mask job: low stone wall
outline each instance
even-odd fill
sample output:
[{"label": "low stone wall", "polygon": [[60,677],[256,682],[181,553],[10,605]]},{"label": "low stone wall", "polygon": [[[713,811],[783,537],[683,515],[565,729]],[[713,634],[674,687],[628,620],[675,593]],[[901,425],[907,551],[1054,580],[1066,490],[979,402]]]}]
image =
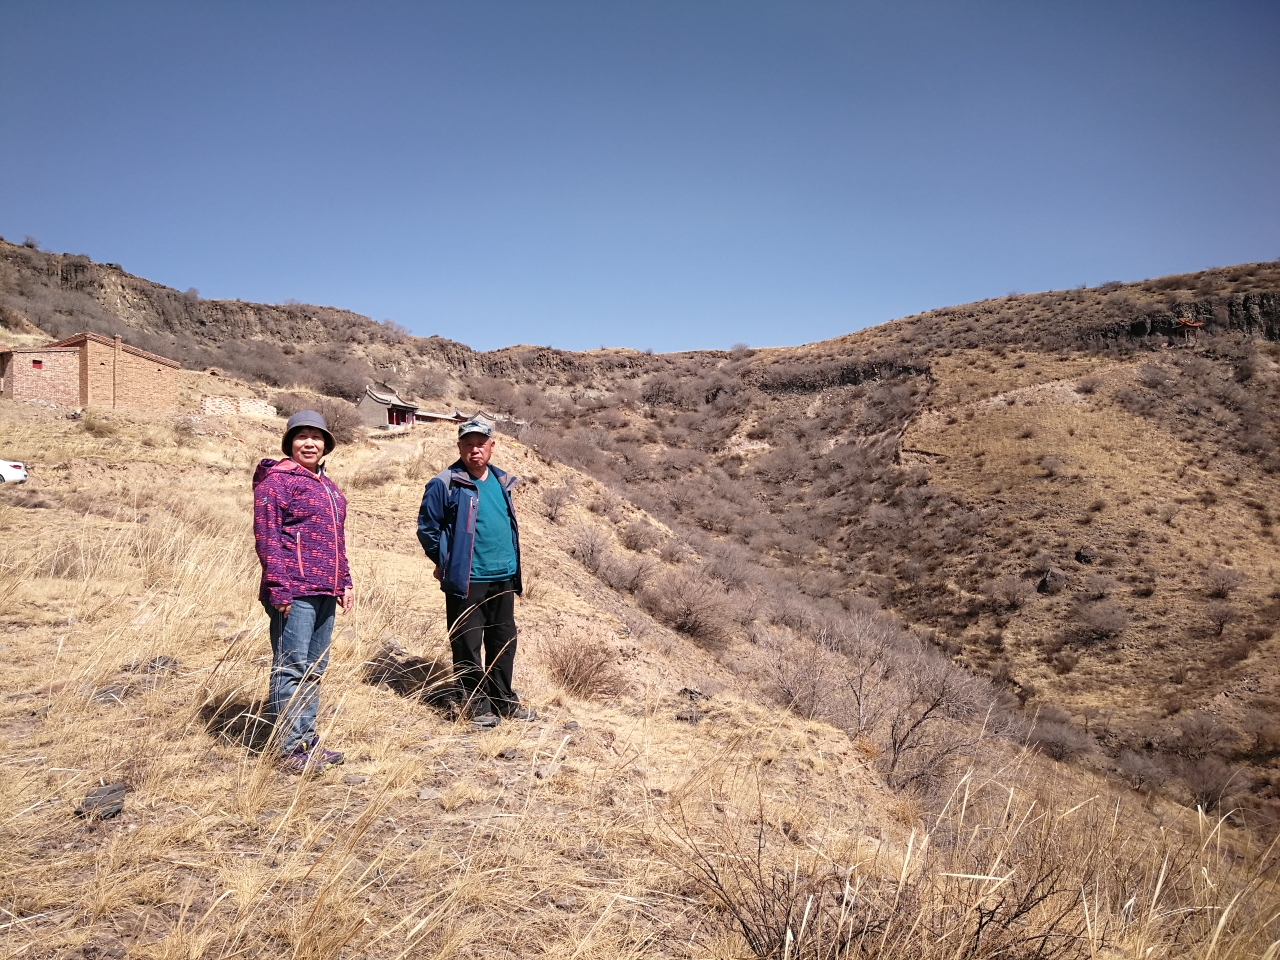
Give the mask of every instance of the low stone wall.
[{"label": "low stone wall", "polygon": [[277,416],[277,411],[275,407],[259,399],[208,395],[201,395],[201,412],[206,415],[241,415],[267,418]]}]

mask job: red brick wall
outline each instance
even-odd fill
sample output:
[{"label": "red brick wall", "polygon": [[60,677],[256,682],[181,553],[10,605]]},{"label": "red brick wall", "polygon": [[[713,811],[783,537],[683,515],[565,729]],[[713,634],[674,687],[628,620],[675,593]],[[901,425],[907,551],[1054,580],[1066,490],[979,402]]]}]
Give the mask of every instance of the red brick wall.
[{"label": "red brick wall", "polygon": [[[5,378],[5,396],[15,400],[39,399],[62,406],[79,407],[79,351],[74,348],[61,348],[50,350],[15,352]],[[34,362],[40,362],[40,368],[34,367]]]},{"label": "red brick wall", "polygon": [[121,351],[119,355],[120,364],[117,374],[117,387],[116,406],[139,409],[162,411],[177,409],[177,371],[170,367]]},{"label": "red brick wall", "polygon": [[84,356],[80,379],[83,386],[84,405],[105,408],[114,407],[153,410],[172,410],[177,408],[177,374],[173,368],[91,341],[86,341],[82,346]]},{"label": "red brick wall", "polygon": [[86,340],[81,346],[84,358],[84,370],[82,399],[85,406],[108,408],[115,406],[114,383],[114,348]]}]

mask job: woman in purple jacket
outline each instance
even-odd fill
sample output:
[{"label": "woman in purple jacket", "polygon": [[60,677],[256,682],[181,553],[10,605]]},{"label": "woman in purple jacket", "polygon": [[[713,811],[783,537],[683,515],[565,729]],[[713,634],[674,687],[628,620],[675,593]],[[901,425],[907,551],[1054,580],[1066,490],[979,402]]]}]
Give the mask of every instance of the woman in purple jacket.
[{"label": "woman in purple jacket", "polygon": [[253,477],[255,547],[263,569],[259,598],[270,618],[272,654],[268,709],[276,729],[273,739],[280,767],[290,773],[315,772],[343,762],[343,754],[321,747],[315,728],[321,679],[327,665],[336,606],[348,612],[353,604],[352,584],[345,552],[346,501],[336,484],[325,476],[322,460],[336,445],[322,415],[313,411],[300,411],[289,418],[282,443],[285,460],[263,459]]}]

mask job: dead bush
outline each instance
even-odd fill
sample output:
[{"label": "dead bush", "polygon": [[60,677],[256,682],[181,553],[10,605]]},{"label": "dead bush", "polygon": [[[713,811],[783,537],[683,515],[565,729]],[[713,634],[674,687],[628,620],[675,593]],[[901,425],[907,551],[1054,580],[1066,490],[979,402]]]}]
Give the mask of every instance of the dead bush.
[{"label": "dead bush", "polygon": [[641,519],[632,522],[623,527],[619,533],[620,540],[627,549],[637,552],[642,552],[655,548],[662,540],[662,534],[658,527],[646,519]]},{"label": "dead bush", "polygon": [[1177,754],[1191,761],[1200,760],[1223,751],[1233,738],[1232,730],[1212,714],[1202,710],[1197,710],[1179,717],[1176,723],[1176,738],[1172,745]]},{"label": "dead bush", "polygon": [[1034,586],[1026,581],[1014,576],[1005,576],[987,584],[984,592],[991,603],[998,608],[1009,610],[1019,609],[1035,592]]},{"label": "dead bush", "polygon": [[734,544],[724,544],[716,550],[709,566],[709,574],[730,590],[742,589],[751,579],[753,564],[750,554],[744,549]]},{"label": "dead bush", "polygon": [[1215,810],[1233,795],[1246,791],[1249,781],[1242,771],[1233,768],[1217,757],[1207,756],[1199,759],[1185,762],[1179,772],[1179,778],[1187,791],[1190,804],[1207,812]]},{"label": "dead bush", "polygon": [[729,641],[728,626],[732,619],[724,592],[696,572],[670,572],[642,591],[640,597],[642,606],[659,621],[709,648],[721,648]]},{"label": "dead bush", "polygon": [[975,743],[974,735],[965,724],[953,722],[972,717],[990,703],[979,681],[940,656],[922,648],[914,657],[900,659],[888,678],[894,697],[885,710],[887,743],[881,766],[891,788],[928,787],[946,772],[947,763],[959,752]]},{"label": "dead bush", "polygon": [[197,435],[194,420],[190,417],[182,417],[172,426],[172,432],[175,444],[180,447],[189,446],[195,442]]},{"label": "dead bush", "polygon": [[651,581],[656,572],[658,564],[652,558],[644,556],[632,557],[621,556],[607,552],[601,561],[596,572],[600,579],[613,589],[633,594],[638,593]]},{"label": "dead bush", "polygon": [[1237,611],[1230,603],[1223,601],[1215,601],[1206,605],[1205,609],[1206,617],[1214,630],[1214,636],[1221,636],[1227,625],[1236,619]]},{"label": "dead bush", "polygon": [[1128,613],[1114,602],[1104,600],[1094,603],[1090,603],[1078,608],[1073,632],[1078,641],[1087,644],[1097,643],[1112,639],[1122,633],[1128,625]]},{"label": "dead bush", "polygon": [[1166,783],[1170,775],[1168,764],[1156,756],[1125,749],[1120,755],[1120,772],[1133,790],[1157,789]]},{"label": "dead bush", "polygon": [[690,557],[690,550],[686,544],[674,538],[668,538],[663,542],[659,551],[659,555],[665,562],[676,565],[684,563]]},{"label": "dead bush", "polygon": [[1246,577],[1238,571],[1230,568],[1222,567],[1211,567],[1206,572],[1204,578],[1204,584],[1207,595],[1211,598],[1225,600],[1246,581]]},{"label": "dead bush", "polygon": [[770,646],[769,674],[774,686],[774,695],[782,705],[792,712],[806,719],[831,716],[836,705],[833,700],[842,694],[844,667],[843,658],[809,641],[786,642],[775,635],[765,642]]},{"label": "dead bush", "polygon": [[392,461],[377,461],[357,470],[352,476],[349,482],[351,487],[358,489],[370,489],[384,485],[398,478],[400,474],[397,464]]},{"label": "dead bush", "polygon": [[544,514],[552,523],[558,523],[563,512],[574,497],[573,488],[567,483],[561,483],[560,485],[544,490],[541,496]]},{"label": "dead bush", "polygon": [[81,429],[92,436],[99,438],[108,438],[116,436],[119,431],[117,426],[108,420],[89,412],[85,412],[80,422]]},{"label": "dead bush", "polygon": [[1029,737],[1030,743],[1051,759],[1065,761],[1085,752],[1091,744],[1090,737],[1069,721],[1047,721],[1037,723],[1033,728]]},{"label": "dead bush", "polygon": [[576,559],[590,572],[596,574],[609,553],[609,537],[605,531],[589,523],[578,523],[571,533],[569,553]]},{"label": "dead bush", "polygon": [[574,635],[555,627],[553,634],[540,642],[539,647],[549,677],[571,695],[586,700],[604,700],[619,696],[625,689],[625,680],[616,664],[617,654],[598,638]]}]

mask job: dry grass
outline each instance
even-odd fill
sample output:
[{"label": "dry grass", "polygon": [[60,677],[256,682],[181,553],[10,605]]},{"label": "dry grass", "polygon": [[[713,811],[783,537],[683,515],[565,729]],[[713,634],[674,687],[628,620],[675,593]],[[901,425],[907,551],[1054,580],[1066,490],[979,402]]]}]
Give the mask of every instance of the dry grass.
[{"label": "dry grass", "polygon": [[[700,703],[695,723],[676,719],[689,705],[671,691],[724,673],[706,653],[651,624],[654,643],[622,639],[621,616],[644,616],[599,584],[583,585],[567,533],[525,511],[529,558],[540,569],[540,597],[521,605],[521,623],[541,635],[617,646],[632,691],[608,705],[564,699],[538,644],[527,645],[518,666],[523,697],[542,711],[542,722],[471,735],[414,699],[366,682],[364,664],[391,638],[423,658],[442,650],[441,603],[411,537],[420,483],[399,470],[378,486],[353,490],[349,535],[360,604],[338,623],[332,667],[324,682],[321,732],[349,755],[347,766],[316,779],[286,779],[251,749],[269,661],[249,528],[248,470],[274,439],[272,431],[176,446],[171,430],[121,416],[109,441],[50,415],[0,404],[7,453],[36,464],[32,489],[55,505],[43,509],[0,503],[0,622],[7,669],[0,676],[0,940],[9,956],[236,957],[721,957],[845,955],[1261,957],[1274,939],[1275,865],[1250,853],[1249,838],[1222,822],[1185,823],[1168,810],[1163,840],[1128,833],[1145,816],[1113,801],[1063,802],[1079,785],[1036,782],[1036,760],[1022,759],[993,778],[969,774],[940,809],[904,811],[868,768],[868,751],[832,729],[727,693]],[[120,780],[128,786],[124,814],[108,822],[79,821],[70,811],[95,784]],[[335,476],[350,478],[387,449],[343,448],[335,458]],[[405,448],[404,456],[447,463],[448,437]],[[514,467],[565,479],[509,445]],[[180,661],[174,673],[139,669],[161,655]]]}]

